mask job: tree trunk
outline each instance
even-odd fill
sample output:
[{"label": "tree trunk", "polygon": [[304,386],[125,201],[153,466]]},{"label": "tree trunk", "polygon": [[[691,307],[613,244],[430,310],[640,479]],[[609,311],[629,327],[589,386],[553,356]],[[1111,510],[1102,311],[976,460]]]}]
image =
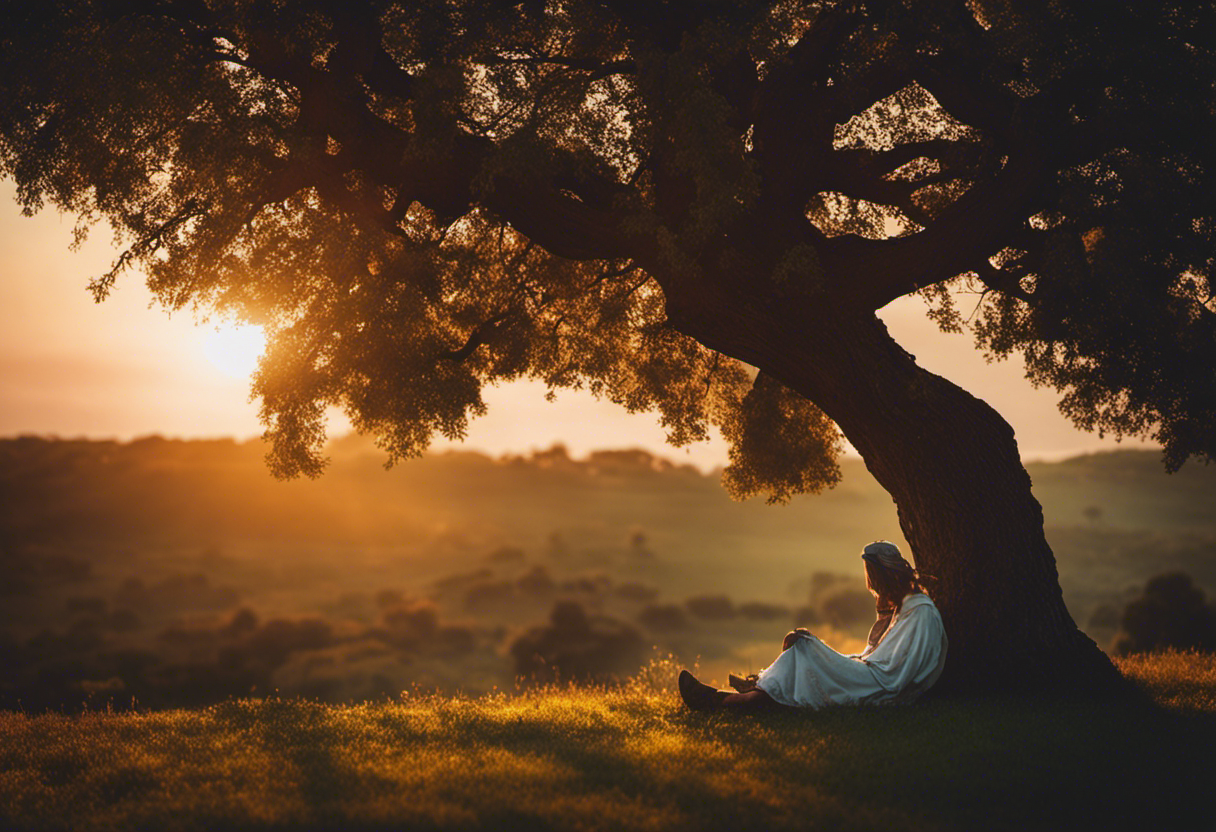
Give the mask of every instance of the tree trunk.
[{"label": "tree trunk", "polygon": [[727,318],[715,315],[717,326],[694,326],[698,339],[754,364],[819,405],[840,427],[876,479],[894,497],[902,530],[942,616],[949,640],[949,656],[941,684],[947,690],[1034,688],[1047,690],[1112,689],[1121,679],[1108,658],[1077,628],[1065,606],[1053,555],[1044,536],[1042,508],[1031,493],[1031,479],[1022,464],[1011,426],[987,404],[948,381],[919,367],[872,313],[835,310],[829,315],[768,309],[759,314],[736,306]]}]

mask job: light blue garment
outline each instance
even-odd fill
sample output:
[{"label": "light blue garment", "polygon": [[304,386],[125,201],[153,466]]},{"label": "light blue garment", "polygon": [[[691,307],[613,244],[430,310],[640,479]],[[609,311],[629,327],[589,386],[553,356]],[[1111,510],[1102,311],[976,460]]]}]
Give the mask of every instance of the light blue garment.
[{"label": "light blue garment", "polygon": [[947,646],[947,640],[939,612],[927,595],[916,593],[905,597],[900,610],[875,649],[863,658],[839,654],[814,635],[804,634],[759,675],[757,687],[781,704],[798,707],[820,708],[830,705],[854,705],[911,700],[934,684],[944,668]]}]

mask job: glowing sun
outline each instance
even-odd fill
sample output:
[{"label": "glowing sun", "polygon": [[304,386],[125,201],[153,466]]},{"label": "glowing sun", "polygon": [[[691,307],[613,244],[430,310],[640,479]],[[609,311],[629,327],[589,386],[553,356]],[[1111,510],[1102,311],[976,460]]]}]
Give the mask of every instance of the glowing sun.
[{"label": "glowing sun", "polygon": [[261,327],[249,325],[236,326],[227,325],[208,332],[204,338],[203,351],[207,359],[219,370],[226,375],[236,378],[246,378],[256,369],[258,361],[265,348],[265,337]]}]

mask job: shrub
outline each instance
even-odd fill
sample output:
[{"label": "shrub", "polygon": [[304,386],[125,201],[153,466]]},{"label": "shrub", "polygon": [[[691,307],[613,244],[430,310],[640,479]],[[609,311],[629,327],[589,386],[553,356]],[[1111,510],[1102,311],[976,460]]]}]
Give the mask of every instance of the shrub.
[{"label": "shrub", "polygon": [[650,631],[663,632],[685,629],[689,623],[683,608],[674,604],[663,604],[661,605],[649,605],[641,610],[637,617],[639,622]]},{"label": "shrub", "polygon": [[1210,651],[1216,648],[1216,609],[1207,603],[1204,591],[1195,585],[1192,578],[1183,572],[1161,574],[1148,581],[1141,597],[1128,604],[1123,613],[1120,632],[1114,644],[1114,653],[1121,655],[1172,648]]},{"label": "shrub", "polygon": [[659,590],[636,581],[629,581],[618,586],[615,591],[616,595],[626,600],[644,603],[654,600],[659,594]]},{"label": "shrub", "polygon": [[469,627],[458,625],[447,625],[439,628],[435,635],[433,646],[433,651],[443,655],[454,656],[466,655],[476,649],[476,638],[473,632]]},{"label": "shrub", "polygon": [[795,610],[793,614],[793,622],[795,626],[810,628],[820,624],[821,620],[820,616],[814,608],[810,606],[804,606]]},{"label": "shrub", "polygon": [[557,602],[551,613],[549,624],[530,629],[511,644],[510,649],[517,675],[541,680],[560,679],[603,680],[633,672],[640,666],[644,658],[643,642],[639,634],[631,627],[608,617],[590,618],[579,603],[571,601]]},{"label": "shrub", "polygon": [[513,598],[515,593],[515,588],[514,584],[506,580],[486,581],[475,584],[469,587],[465,594],[464,604],[467,609],[474,609],[491,605],[500,604]]},{"label": "shrub", "polygon": [[230,637],[238,637],[254,631],[257,627],[259,622],[257,614],[251,609],[247,607],[242,607],[233,613],[226,623],[220,629],[221,634]]},{"label": "shrub", "polygon": [[589,595],[599,595],[609,590],[613,581],[606,575],[597,573],[588,575],[581,575],[562,582],[561,587],[562,591],[581,593]]},{"label": "shrub", "polygon": [[326,621],[316,618],[306,618],[297,620],[277,619],[269,621],[249,637],[248,646],[251,654],[269,667],[277,667],[285,661],[289,654],[295,651],[318,649],[329,646],[332,642],[332,629]]},{"label": "shrub", "polygon": [[95,650],[103,644],[104,640],[101,630],[104,624],[98,619],[93,617],[86,617],[73,621],[68,627],[64,637],[64,645],[70,652],[85,653]]},{"label": "shrub", "polygon": [[768,621],[788,618],[791,613],[790,608],[784,605],[753,601],[741,604],[738,609],[739,614],[750,620],[759,621]]},{"label": "shrub", "polygon": [[105,598],[90,596],[74,596],[68,598],[66,602],[66,608],[69,613],[85,613],[100,616],[105,614],[107,606]]},{"label": "shrub", "polygon": [[538,565],[522,576],[517,581],[518,590],[527,594],[540,595],[554,591],[555,584],[546,567]]},{"label": "shrub", "polygon": [[233,588],[225,586],[212,586],[207,576],[201,573],[170,575],[149,588],[140,578],[128,578],[118,589],[115,599],[116,606],[143,609],[153,608],[178,612],[189,609],[221,609],[233,606],[239,601],[239,596]]},{"label": "shrub", "polygon": [[130,632],[138,629],[142,626],[142,622],[138,615],[130,609],[120,608],[111,612],[107,619],[107,626],[112,630],[118,632]]},{"label": "shrub", "polygon": [[875,603],[873,598],[867,591],[855,589],[840,589],[826,595],[820,604],[820,611],[824,619],[832,626],[839,627],[862,621],[872,620],[875,615]]},{"label": "shrub", "polygon": [[1120,626],[1122,618],[1122,612],[1114,604],[1102,604],[1095,609],[1091,615],[1088,622],[1088,627],[1094,629],[1102,629],[1111,630]]},{"label": "shrub", "polygon": [[840,584],[851,582],[855,578],[851,575],[822,571],[817,571],[811,575],[810,582],[810,594],[812,598],[823,594],[827,591],[836,587]]},{"label": "shrub", "polygon": [[734,618],[736,613],[733,603],[727,596],[720,595],[690,597],[686,602],[686,606],[693,615],[704,620],[722,620]]},{"label": "shrub", "polygon": [[413,649],[433,640],[439,628],[437,609],[432,604],[424,603],[407,607],[403,606],[386,611],[383,617],[386,641],[400,648]]},{"label": "shrub", "polygon": [[485,558],[487,562],[495,564],[519,564],[524,562],[525,558],[525,552],[520,548],[508,546],[502,546],[489,553]]}]

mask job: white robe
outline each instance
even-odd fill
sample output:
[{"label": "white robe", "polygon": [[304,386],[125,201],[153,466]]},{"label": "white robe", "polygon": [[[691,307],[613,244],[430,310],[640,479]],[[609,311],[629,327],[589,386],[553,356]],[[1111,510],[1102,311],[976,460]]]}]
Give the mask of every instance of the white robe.
[{"label": "white robe", "polygon": [[838,653],[817,637],[805,633],[758,676],[757,687],[781,704],[798,707],[821,708],[830,705],[854,705],[911,700],[934,684],[943,670],[947,648],[947,640],[939,612],[927,595],[916,593],[906,597],[883,637],[872,651],[854,656]]}]

